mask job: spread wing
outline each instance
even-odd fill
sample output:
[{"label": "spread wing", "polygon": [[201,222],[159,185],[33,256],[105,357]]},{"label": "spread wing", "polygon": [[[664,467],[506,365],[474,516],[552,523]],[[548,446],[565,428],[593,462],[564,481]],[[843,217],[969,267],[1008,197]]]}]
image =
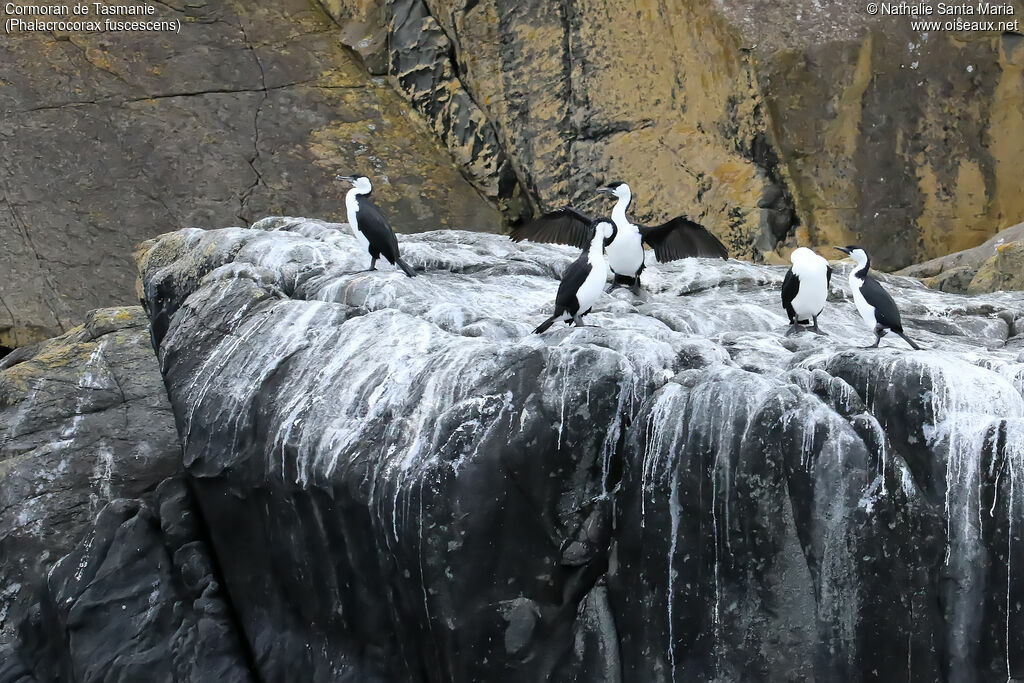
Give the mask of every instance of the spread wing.
[{"label": "spread wing", "polygon": [[867,277],[861,288],[861,293],[870,304],[874,306],[876,320],[883,326],[896,332],[903,332],[900,313],[893,299],[877,281],[871,277]]},{"label": "spread wing", "polygon": [[681,216],[657,226],[638,226],[644,242],[652,247],[659,262],[665,262],[690,257],[728,258],[728,252],[724,245],[711,233],[700,225]]},{"label": "spread wing", "polygon": [[799,279],[790,268],[786,274],[783,283],[781,295],[784,308],[792,320],[795,314],[791,305],[799,290]]},{"label": "spread wing", "polygon": [[510,238],[517,242],[525,240],[543,243],[553,243],[570,245],[585,249],[589,243],[591,234],[590,229],[592,219],[583,213],[567,207],[556,211],[544,214],[537,218],[524,221],[513,228]]}]

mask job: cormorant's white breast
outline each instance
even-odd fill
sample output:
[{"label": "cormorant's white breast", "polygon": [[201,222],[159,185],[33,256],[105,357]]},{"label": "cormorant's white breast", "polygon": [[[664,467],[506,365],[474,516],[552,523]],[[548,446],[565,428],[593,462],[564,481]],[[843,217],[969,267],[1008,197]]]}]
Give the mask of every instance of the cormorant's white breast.
[{"label": "cormorant's white breast", "polygon": [[615,231],[613,224],[605,220],[600,220],[592,224],[590,241],[588,246],[563,274],[556,296],[554,314],[535,329],[535,333],[542,333],[558,320],[574,323],[577,326],[583,326],[582,317],[589,312],[602,293],[609,271],[605,250],[614,237]]}]

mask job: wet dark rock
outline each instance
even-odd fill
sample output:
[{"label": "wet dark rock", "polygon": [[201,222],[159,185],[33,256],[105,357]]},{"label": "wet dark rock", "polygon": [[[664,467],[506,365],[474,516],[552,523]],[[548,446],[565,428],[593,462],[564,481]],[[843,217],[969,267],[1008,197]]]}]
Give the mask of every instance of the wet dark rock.
[{"label": "wet dark rock", "polygon": [[46,578],[39,603],[22,626],[19,647],[0,650],[0,679],[6,683],[39,681],[222,681],[226,683],[246,683],[257,680],[252,674],[249,658],[216,575],[215,563],[205,540],[205,528],[182,478],[166,480],[155,493],[153,506],[119,498],[101,510],[91,534],[72,552],[56,563]]},{"label": "wet dark rock", "polygon": [[114,498],[147,496],[163,479],[182,470],[179,440],[141,307],[100,309],[89,314],[85,323],[62,336],[31,347],[24,347],[0,359],[0,558],[0,643],[10,640],[27,607],[35,601],[35,588],[52,565],[75,546],[92,525],[97,513]]},{"label": "wet dark rock", "polygon": [[[885,284],[913,318],[907,331],[929,348],[917,353],[888,340],[876,351],[856,348],[872,339],[849,300],[844,277],[820,320],[827,335],[785,335],[788,325],[777,296],[785,268],[700,260],[648,265],[642,296],[621,289],[602,298],[588,319],[599,327],[529,333],[549,312],[558,274],[575,256],[574,250],[451,230],[401,237],[403,257],[423,272],[415,280],[387,267],[370,274],[343,225],[282,217],[245,229],[180,231],[150,244],[140,260],[142,281],[194,500],[190,511],[216,564],[195,574],[212,577],[230,600],[230,626],[246,651],[234,662],[260,680],[362,681],[529,680],[580,681],[803,680],[1001,680],[1024,677],[1024,536],[1024,371],[1020,350],[1007,345],[1008,321],[1024,318],[1020,299],[998,294],[966,299],[925,288],[908,278],[886,277]],[[13,650],[18,656],[68,647],[65,632],[26,628]],[[220,634],[210,642],[218,656],[234,653]]]}]

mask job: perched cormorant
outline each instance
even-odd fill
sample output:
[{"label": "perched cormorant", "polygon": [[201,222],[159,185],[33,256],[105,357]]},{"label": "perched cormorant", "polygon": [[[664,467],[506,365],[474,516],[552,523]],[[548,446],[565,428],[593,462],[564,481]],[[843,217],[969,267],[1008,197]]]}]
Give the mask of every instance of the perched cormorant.
[{"label": "perched cormorant", "polygon": [[[639,290],[641,273],[644,267],[644,243],[652,247],[659,262],[666,262],[688,257],[703,257],[728,258],[728,251],[715,236],[700,225],[680,216],[656,227],[633,224],[625,214],[633,196],[629,187],[625,182],[617,182],[596,191],[614,195],[618,200],[610,216],[618,232],[607,249],[608,266],[615,275],[613,287],[630,284],[635,292]],[[590,217],[572,208],[564,208],[525,222],[512,230],[512,240],[568,244],[584,248],[589,238]]]},{"label": "perched cormorant", "polygon": [[564,272],[556,294],[554,314],[534,330],[536,334],[542,333],[558,320],[574,323],[578,327],[583,325],[582,316],[587,314],[602,292],[607,279],[609,267],[604,253],[606,246],[612,242],[616,233],[615,225],[606,220],[599,220],[592,224],[589,246]]},{"label": "perched cormorant", "polygon": [[792,267],[786,273],[781,292],[783,306],[788,315],[791,326],[787,332],[787,336],[801,329],[800,324],[813,323],[810,330],[821,335],[817,320],[825,304],[827,298],[832,272],[827,260],[806,247],[800,247],[793,251],[791,258]]},{"label": "perched cormorant", "polygon": [[387,220],[369,197],[373,187],[366,176],[339,176],[335,179],[351,183],[352,187],[346,194],[346,206],[348,223],[356,239],[367,251],[371,258],[369,270],[376,270],[376,262],[381,255],[390,263],[401,268],[409,278],[417,275],[400,256],[397,239]]},{"label": "perched cormorant", "polygon": [[861,316],[873,331],[876,337],[875,343],[867,348],[877,348],[882,337],[890,330],[902,338],[915,350],[920,350],[919,346],[904,334],[899,311],[893,299],[874,278],[868,275],[870,259],[866,251],[858,246],[834,247],[850,256],[856,263],[856,267],[849,276],[849,281],[853,294],[854,301]]}]

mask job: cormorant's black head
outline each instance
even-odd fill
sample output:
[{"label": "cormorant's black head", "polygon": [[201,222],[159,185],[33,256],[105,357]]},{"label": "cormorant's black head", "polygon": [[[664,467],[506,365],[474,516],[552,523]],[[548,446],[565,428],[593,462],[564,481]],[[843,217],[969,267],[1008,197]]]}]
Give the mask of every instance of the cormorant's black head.
[{"label": "cormorant's black head", "polygon": [[848,255],[862,268],[869,263],[869,257],[866,251],[861,247],[854,245],[849,245],[845,247],[836,247],[834,248]]},{"label": "cormorant's black head", "polygon": [[623,189],[628,190],[628,186],[623,182],[617,181],[605,186],[597,189],[597,193],[611,194],[616,195]]},{"label": "cormorant's black head", "polygon": [[361,175],[339,175],[334,176],[336,180],[349,183],[361,194],[368,194],[372,189],[372,185],[368,177]]}]

